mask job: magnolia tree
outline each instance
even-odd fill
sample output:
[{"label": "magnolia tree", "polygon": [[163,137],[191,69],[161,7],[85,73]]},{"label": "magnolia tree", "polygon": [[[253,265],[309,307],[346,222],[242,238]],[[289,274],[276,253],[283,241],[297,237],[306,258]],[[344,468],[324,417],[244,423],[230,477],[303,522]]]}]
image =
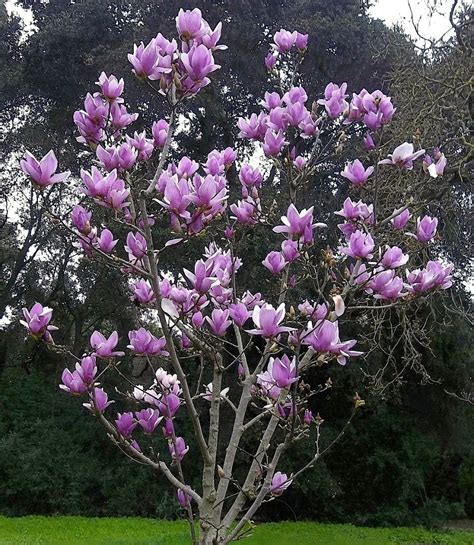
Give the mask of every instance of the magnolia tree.
[{"label": "magnolia tree", "polygon": [[[179,12],[176,21],[178,40],[159,35],[127,56],[137,77],[169,107],[169,118],[156,121],[148,132],[126,134],[137,115],[128,112],[123,100],[124,81],[102,73],[97,83],[99,91],[87,95],[83,109],[73,114],[87,167],[81,171],[81,203],[73,207],[70,222],[49,207],[46,213],[76,236],[77,245],[86,259],[96,259],[121,270],[140,313],[141,327],[128,333],[128,340],[120,339],[116,331],[94,331],[84,355],[75,355],[52,341],[52,310],[37,303],[23,314],[30,334],[75,361],[75,367],[63,370],[61,390],[84,399],[83,404],[102,425],[112,441],[130,458],[162,474],[176,490],[177,500],[188,517],[193,544],[226,544],[244,536],[258,507],[280,495],[316,463],[325,451],[320,444],[322,419],[310,413],[308,399],[330,387],[330,382],[313,389],[303,380],[315,367],[341,365],[362,354],[344,334],[344,325],[360,310],[406,306],[429,293],[449,288],[451,267],[435,259],[419,265],[437,231],[437,218],[422,215],[428,203],[403,201],[406,195],[399,195],[399,207],[382,217],[376,208],[378,180],[388,168],[406,175],[425,152],[403,142],[386,158],[366,166],[357,158],[339,174],[351,184],[355,199],[347,198],[337,214],[340,246],[316,251],[315,238],[326,226],[315,221],[312,207],[305,209],[304,187],[336,151],[343,135],[363,139],[364,157],[380,149],[384,128],[396,113],[389,96],[364,89],[349,100],[345,84],[328,83],[323,96],[308,106],[308,91],[295,84],[307,45],[307,35],[282,29],[276,33],[265,63],[278,89],[266,93],[257,113],[239,120],[240,138],[249,139],[278,173],[271,182],[284,204],[281,220],[275,221],[275,202],[264,203],[262,164],[239,162],[234,149],[211,150],[204,166],[185,156],[172,163],[169,157],[180,114],[210,81],[209,75],[220,68],[213,57],[227,48],[220,44],[221,24],[212,30],[198,9]],[[254,227],[267,228],[273,244],[258,273],[274,277],[269,294],[255,293],[251,283],[242,286],[238,271],[246,265],[238,252],[243,240]],[[57,173],[56,155],[51,150],[40,162],[28,151],[20,164],[41,196],[68,179],[69,172]],[[173,278],[162,264],[162,256],[195,238],[203,257]],[[282,457],[296,441],[311,440],[313,453],[293,475],[281,472]],[[123,359],[126,352],[143,360],[150,371],[150,382],[137,385]],[[425,170],[426,183],[443,173],[446,158],[437,150],[418,164]],[[188,455],[203,467],[200,486],[190,486],[181,462]],[[110,228],[95,226],[92,215],[82,203],[89,198],[106,209]],[[230,204],[227,172],[234,163],[239,173],[241,197]],[[191,450],[179,424],[182,413],[190,420],[195,448]],[[224,446],[219,442],[224,408],[233,415]],[[157,229],[166,217],[168,242],[157,248]],[[119,375],[127,387],[124,393],[107,385],[110,374]],[[295,300],[310,280],[312,300]],[[184,361],[195,361],[200,373],[186,374]],[[239,459],[248,464],[244,476],[234,470]],[[395,239],[408,242],[403,248],[389,243]],[[114,232],[128,233],[123,241],[114,238]],[[404,270],[408,263],[416,263],[418,267]],[[363,401],[356,396],[354,411]]]}]

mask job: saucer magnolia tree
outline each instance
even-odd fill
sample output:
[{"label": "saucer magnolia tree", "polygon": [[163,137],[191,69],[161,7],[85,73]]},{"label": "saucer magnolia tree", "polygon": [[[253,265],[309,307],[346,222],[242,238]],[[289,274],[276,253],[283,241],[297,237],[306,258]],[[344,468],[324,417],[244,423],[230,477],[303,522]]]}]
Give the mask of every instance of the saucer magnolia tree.
[{"label": "saucer magnolia tree", "polygon": [[[233,149],[211,150],[204,165],[185,155],[173,163],[169,156],[180,113],[210,82],[227,47],[220,45],[221,25],[212,30],[198,9],[179,12],[176,20],[177,40],[159,34],[147,44],[136,45],[128,57],[135,75],[169,108],[169,115],[141,133],[128,130],[138,116],[128,112],[123,98],[124,80],[102,73],[97,82],[98,90],[87,95],[83,109],[74,114],[79,142],[85,146],[80,203],[74,206],[69,220],[50,208],[47,214],[74,234],[85,259],[96,259],[121,270],[130,288],[131,303],[139,306],[141,326],[120,340],[116,331],[95,331],[81,356],[54,344],[52,310],[37,303],[24,313],[24,323],[33,337],[66,354],[71,364],[63,371],[61,390],[80,399],[113,441],[128,457],[163,475],[175,489],[177,500],[187,515],[193,544],[227,544],[243,536],[258,508],[281,494],[315,464],[327,448],[321,448],[322,419],[309,411],[308,400],[331,383],[313,389],[303,380],[317,366],[350,365],[350,359],[363,356],[343,326],[359,311],[405,306],[449,286],[451,266],[435,260],[421,262],[437,232],[437,219],[423,213],[426,203],[400,201],[393,213],[380,217],[377,208],[377,183],[387,169],[397,169],[402,177],[412,169],[425,168],[427,184],[442,174],[446,159],[437,151],[431,158],[410,143],[400,143],[388,157],[369,165],[356,158],[333,176],[339,185],[348,179],[355,194],[333,213],[339,217],[338,246],[319,252],[314,242],[326,227],[313,216],[313,207],[303,208],[305,186],[336,152],[342,136],[359,139],[366,150],[380,149],[383,127],[392,121],[396,109],[382,92],[363,90],[349,98],[346,84],[328,83],[323,97],[308,97],[312,91],[295,84],[309,37],[285,30],[277,31],[264,62],[276,83],[248,119],[239,119],[240,138],[251,140],[278,174],[271,182],[275,187],[270,203],[263,200],[265,182],[262,165],[240,161]],[[251,283],[242,286],[238,272],[247,266],[239,248],[250,230],[268,228],[271,247],[258,272],[272,279],[269,293],[256,293]],[[68,173],[60,173],[52,150],[39,160],[27,152],[21,165],[40,194],[54,190],[49,186],[67,183]],[[185,263],[174,281],[162,263],[162,256],[191,241],[201,246],[202,257],[191,266]],[[311,440],[313,453],[294,474],[285,474],[284,453],[297,441]],[[143,360],[150,369],[150,382],[138,385],[126,364],[127,354]],[[239,172],[241,197],[230,203],[227,172],[233,163]],[[185,473],[185,456],[203,466],[200,486],[191,486]],[[98,226],[86,203],[92,201],[106,209],[109,225]],[[191,449],[180,425],[182,415],[189,418],[194,436]],[[224,444],[220,439],[223,410],[233,415]],[[157,230],[165,219],[169,236],[163,247],[157,247]],[[126,391],[110,388],[109,375],[120,375]],[[273,197],[286,201],[278,220]],[[239,459],[247,464],[244,476],[234,470]],[[304,289],[313,296],[310,300],[295,300]],[[190,360],[196,362],[197,373],[185,373]],[[406,247],[390,244],[391,240],[406,240]],[[364,403],[356,395],[355,408]]]}]

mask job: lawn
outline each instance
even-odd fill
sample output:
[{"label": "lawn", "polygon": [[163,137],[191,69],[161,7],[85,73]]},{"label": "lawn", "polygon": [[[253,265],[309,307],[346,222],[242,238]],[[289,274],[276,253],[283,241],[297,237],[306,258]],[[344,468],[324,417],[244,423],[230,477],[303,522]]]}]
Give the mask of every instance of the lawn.
[{"label": "lawn", "polygon": [[[0,517],[0,545],[184,545],[189,543],[186,525],[180,522],[161,521],[133,518],[116,519],[71,517],[36,517],[10,518]],[[240,542],[249,545],[433,545],[472,545],[474,541],[474,533],[467,531],[432,531],[415,528],[378,529],[357,527],[346,525],[335,525],[311,523],[279,523],[258,525],[251,537]]]}]

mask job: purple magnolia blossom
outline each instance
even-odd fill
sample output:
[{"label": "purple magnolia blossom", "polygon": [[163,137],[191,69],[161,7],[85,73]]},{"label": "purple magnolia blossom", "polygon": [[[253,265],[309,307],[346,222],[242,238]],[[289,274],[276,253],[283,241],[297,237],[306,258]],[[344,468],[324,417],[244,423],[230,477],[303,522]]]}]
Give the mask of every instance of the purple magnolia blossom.
[{"label": "purple magnolia blossom", "polygon": [[201,37],[202,35],[206,33],[206,28],[202,16],[201,10],[197,8],[190,10],[186,10],[180,9],[176,18],[176,28],[182,40],[187,41],[194,40]]},{"label": "purple magnolia blossom", "polygon": [[144,304],[152,302],[155,298],[153,290],[150,284],[147,280],[141,279],[134,284],[132,288],[134,295],[134,299],[138,302]]},{"label": "purple magnolia blossom", "polygon": [[65,181],[70,175],[70,171],[66,171],[62,173],[55,174],[58,166],[57,160],[53,150],[51,150],[39,161],[28,151],[26,151],[24,157],[20,162],[21,167],[24,173],[30,177],[36,185],[42,188]]},{"label": "purple magnolia blossom", "polygon": [[389,158],[379,161],[379,164],[384,164],[396,166],[409,170],[413,169],[413,161],[425,153],[424,148],[414,153],[414,148],[413,144],[405,142],[396,148],[395,149],[392,154],[389,154]]},{"label": "purple magnolia blossom", "polygon": [[299,379],[296,373],[296,361],[294,357],[290,360],[286,354],[280,358],[270,358],[270,359],[265,376],[265,379],[270,378],[270,380],[280,388],[287,388]]},{"label": "purple magnolia blossom", "polygon": [[269,72],[271,72],[275,66],[277,60],[277,56],[273,52],[269,52],[265,58],[265,66]]},{"label": "purple magnolia blossom", "polygon": [[256,327],[256,328],[248,331],[248,333],[255,335],[260,335],[266,338],[271,338],[285,332],[293,331],[294,328],[283,326],[280,325],[285,316],[285,304],[283,303],[276,309],[270,304],[264,304],[261,306],[256,306],[253,311],[252,315],[252,319]]},{"label": "purple magnolia blossom", "polygon": [[258,168],[254,168],[248,164],[243,164],[240,170],[239,174],[239,178],[242,184],[243,185],[250,188],[253,187],[258,187],[262,184],[263,177],[261,173]]},{"label": "purple magnolia blossom", "polygon": [[159,424],[163,417],[160,417],[160,412],[156,409],[148,408],[135,413],[135,417],[145,433],[150,434],[155,430],[158,424]]},{"label": "purple magnolia blossom", "polygon": [[224,336],[228,328],[232,323],[229,319],[229,310],[214,309],[212,312],[211,317],[206,317],[206,319],[210,325],[212,330],[214,334],[220,337]]},{"label": "purple magnolia blossom", "polygon": [[364,135],[363,142],[364,146],[367,151],[371,151],[375,149],[376,147],[375,143],[372,136],[370,132],[368,132]]},{"label": "purple magnolia blossom", "polygon": [[282,29],[276,32],[274,36],[274,46],[279,52],[284,53],[288,52],[296,43],[299,34],[295,31],[292,32]]},{"label": "purple magnolia blossom", "polygon": [[304,425],[306,426],[310,426],[313,422],[313,414],[311,410],[306,409],[304,412],[303,421]]},{"label": "purple magnolia blossom", "polygon": [[87,385],[91,385],[97,373],[97,369],[96,360],[95,356],[87,356],[82,358],[80,362],[76,363],[75,369],[79,374],[83,381]]},{"label": "purple magnolia blossom", "polygon": [[61,379],[62,379],[62,384],[58,385],[61,389],[73,395],[80,395],[84,393],[88,388],[87,384],[83,380],[81,374],[76,370],[71,373],[67,368],[63,371]]},{"label": "purple magnolia blossom", "polygon": [[417,240],[422,243],[426,243],[430,241],[435,237],[437,230],[438,223],[438,219],[425,215],[422,219],[418,218],[417,220],[416,235]]},{"label": "purple magnolia blossom", "polygon": [[285,258],[281,253],[276,251],[272,251],[267,255],[265,259],[262,263],[273,275],[279,274],[287,264]]},{"label": "purple magnolia blossom", "polygon": [[172,419],[176,413],[181,405],[181,400],[176,394],[172,393],[168,393],[161,398],[156,404],[159,409],[161,414],[165,417]]},{"label": "purple magnolia blossom", "polygon": [[184,438],[180,437],[176,437],[175,443],[171,442],[168,444],[170,454],[174,463],[181,462],[184,457],[189,450],[189,446],[186,445]]},{"label": "purple magnolia blossom", "polygon": [[[360,200],[357,202],[352,201],[348,196],[343,203],[343,208],[339,211],[335,212],[335,215],[341,216],[350,221],[361,221],[367,225],[371,225],[373,222],[373,205],[368,205]],[[354,229],[348,234],[352,234],[356,230]]]},{"label": "purple magnolia blossom", "polygon": [[59,328],[48,324],[51,320],[53,310],[48,307],[44,307],[39,303],[35,303],[29,311],[26,307],[22,309],[24,320],[20,320],[20,323],[27,328],[32,336],[36,337],[40,337],[44,336],[48,342],[51,338],[49,332],[57,330]]},{"label": "purple magnolia blossom", "polygon": [[93,166],[90,173],[81,168],[81,177],[85,187],[83,191],[86,195],[95,199],[100,204],[109,208],[119,210],[125,207],[129,204],[126,200],[131,192],[125,188],[125,183],[118,177],[116,169],[113,170],[104,177],[97,168]]},{"label": "purple magnolia blossom", "polygon": [[126,347],[138,354],[152,356],[165,356],[169,355],[165,349],[166,345],[166,341],[165,337],[157,338],[144,328],[141,328],[137,330],[133,330],[128,333],[130,344]]},{"label": "purple magnolia blossom", "polygon": [[312,239],[313,221],[313,206],[307,210],[303,209],[299,212],[293,204],[290,204],[287,211],[287,215],[281,217],[282,224],[273,228],[273,231],[277,233],[287,233],[294,236],[301,237],[310,234],[310,240]]},{"label": "purple magnolia blossom", "polygon": [[[126,136],[126,145],[132,149],[136,158],[140,161],[148,161],[150,158],[154,150],[154,140],[146,138],[146,130],[139,133],[135,131],[133,137]],[[131,165],[126,167],[122,166],[126,171],[133,166],[135,160]]]},{"label": "purple magnolia blossom", "polygon": [[161,149],[163,148],[167,139],[169,130],[169,124],[165,119],[161,119],[153,123],[152,127],[152,131],[153,141],[155,146]]},{"label": "purple magnolia blossom", "polygon": [[112,101],[124,101],[119,97],[122,95],[124,87],[124,80],[122,79],[118,80],[114,75],[107,76],[105,72],[102,72],[99,77],[99,79],[96,83],[101,89],[102,94],[107,100]]},{"label": "purple magnolia blossom", "polygon": [[104,229],[101,233],[100,237],[98,237],[97,242],[99,248],[102,252],[107,253],[111,253],[116,245],[119,239],[113,239],[113,235],[110,230]]},{"label": "purple magnolia blossom", "polygon": [[138,232],[135,234],[131,232],[127,235],[125,250],[128,254],[138,259],[140,259],[146,255],[147,251],[147,243],[145,238],[142,234]]},{"label": "purple magnolia blossom", "polygon": [[367,180],[374,171],[374,166],[369,166],[366,170],[362,163],[357,159],[351,163],[348,163],[345,168],[340,174],[344,177],[348,179],[354,186],[361,186],[365,184]]},{"label": "purple magnolia blossom", "polygon": [[443,175],[445,168],[447,164],[447,160],[444,154],[440,153],[439,152],[436,162],[433,162],[433,159],[428,155],[425,156],[423,163],[423,165],[427,170],[431,177],[436,178]]},{"label": "purple magnolia blossom", "polygon": [[359,356],[362,352],[351,350],[357,341],[353,340],[340,342],[338,323],[327,320],[322,321],[316,323],[315,327],[310,321],[308,324],[308,331],[303,339],[303,343],[309,345],[317,352],[327,352],[337,356],[337,360],[341,365],[345,365],[348,357]]},{"label": "purple magnolia blossom", "polygon": [[347,87],[347,83],[343,83],[340,87],[336,84],[330,83],[325,87],[324,99],[318,99],[318,104],[324,105],[329,117],[336,118],[344,112],[348,107],[348,102],[344,99],[348,96],[346,93]]},{"label": "purple magnolia blossom", "polygon": [[392,225],[395,230],[402,230],[406,225],[411,217],[411,212],[407,209],[405,209],[391,220]]},{"label": "purple magnolia blossom", "polygon": [[407,271],[407,288],[414,293],[423,293],[434,288],[448,289],[452,284],[452,279],[450,275],[454,265],[443,266],[439,261],[429,261],[424,269],[418,269],[411,271]]},{"label": "purple magnolia blossom", "polygon": [[182,489],[178,489],[177,492],[177,498],[179,503],[181,507],[186,509],[190,506],[191,502],[191,496],[185,493]]},{"label": "purple magnolia blossom", "polygon": [[198,83],[203,86],[210,82],[206,76],[212,72],[220,68],[220,65],[215,64],[212,52],[204,45],[199,45],[197,46],[192,46],[188,53],[182,53],[180,58],[186,72],[186,73],[192,81]]},{"label": "purple magnolia blossom", "polygon": [[92,213],[87,211],[81,205],[75,205],[71,213],[71,220],[73,224],[82,234],[87,235],[90,233],[91,229],[90,221],[92,217]]},{"label": "purple magnolia blossom", "polygon": [[283,148],[287,143],[284,136],[283,132],[279,129],[277,133],[270,129],[266,131],[264,138],[263,150],[266,156],[269,157],[276,156],[280,154]]},{"label": "purple magnolia blossom", "polygon": [[250,312],[247,307],[244,303],[240,302],[241,303],[235,303],[231,304],[229,308],[229,312],[230,316],[234,322],[238,327],[243,327],[245,323],[250,316]]},{"label": "purple magnolia blossom", "polygon": [[348,247],[340,247],[341,252],[347,255],[356,259],[371,259],[373,256],[372,252],[375,245],[372,236],[369,234],[364,233],[357,229],[355,232],[351,234],[348,243]]},{"label": "purple magnolia blossom", "polygon": [[280,496],[292,483],[292,479],[289,479],[286,474],[280,472],[276,472],[272,479],[270,488],[270,492],[272,496]]},{"label": "purple magnolia blossom", "polygon": [[307,48],[308,40],[308,34],[303,34],[299,32],[297,32],[297,34],[295,42],[295,46],[299,49],[303,51]]},{"label": "purple magnolia blossom", "polygon": [[118,417],[115,421],[116,427],[119,433],[125,438],[129,438],[131,435],[138,422],[136,421],[132,412],[126,412],[124,413],[118,413],[117,416]]},{"label": "purple magnolia blossom", "polygon": [[371,130],[376,130],[391,121],[396,110],[393,106],[391,99],[379,90],[374,91],[370,93],[364,88],[357,96],[354,92],[349,108],[349,114],[345,123],[350,123],[354,121],[358,121],[362,122]]},{"label": "purple magnolia blossom", "polygon": [[370,281],[369,286],[366,290],[369,293],[373,293],[375,299],[390,300],[395,300],[406,295],[406,291],[404,294],[402,291],[404,287],[402,279],[395,275],[395,271],[391,270],[377,272]]},{"label": "purple magnolia blossom", "polygon": [[160,79],[162,75],[171,71],[171,57],[167,56],[161,56],[155,40],[153,39],[145,46],[142,41],[138,47],[135,43],[134,46],[133,53],[128,55],[128,59],[133,67],[133,71],[138,78],[148,78],[151,80],[155,80]]},{"label": "purple magnolia blossom", "polygon": [[298,242],[290,239],[282,242],[282,254],[285,260],[290,263],[295,261],[300,255],[298,248]]},{"label": "purple magnolia blossom", "polygon": [[408,262],[409,257],[407,254],[403,254],[402,250],[396,246],[391,247],[387,246],[386,250],[383,255],[381,262],[381,265],[385,268],[390,269],[400,267],[404,265]]},{"label": "purple magnolia blossom", "polygon": [[91,336],[90,341],[91,347],[95,350],[94,355],[103,358],[109,358],[115,356],[123,356],[125,352],[115,351],[114,350],[118,343],[118,333],[115,331],[113,332],[107,340],[104,335],[98,331],[94,331]]},{"label": "purple magnolia blossom", "polygon": [[103,413],[108,406],[114,402],[112,401],[108,401],[108,396],[106,392],[101,388],[95,387],[92,393],[89,394],[90,401],[87,403],[83,403],[83,406],[91,411],[97,411]]}]

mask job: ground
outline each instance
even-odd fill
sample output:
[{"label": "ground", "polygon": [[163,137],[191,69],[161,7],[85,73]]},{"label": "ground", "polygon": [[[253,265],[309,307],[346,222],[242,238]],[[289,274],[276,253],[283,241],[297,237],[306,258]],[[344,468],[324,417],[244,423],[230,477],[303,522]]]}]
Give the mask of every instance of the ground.
[{"label": "ground", "polygon": [[[34,517],[12,518],[0,517],[0,545],[184,545],[189,543],[186,524],[179,522],[159,521],[135,518],[111,519],[107,518],[57,517]],[[474,545],[474,532],[467,530],[457,530],[433,531],[416,528],[366,528],[343,525],[318,524],[309,523],[291,523],[263,524],[256,527],[251,536],[240,542],[244,545],[439,545]]]}]

